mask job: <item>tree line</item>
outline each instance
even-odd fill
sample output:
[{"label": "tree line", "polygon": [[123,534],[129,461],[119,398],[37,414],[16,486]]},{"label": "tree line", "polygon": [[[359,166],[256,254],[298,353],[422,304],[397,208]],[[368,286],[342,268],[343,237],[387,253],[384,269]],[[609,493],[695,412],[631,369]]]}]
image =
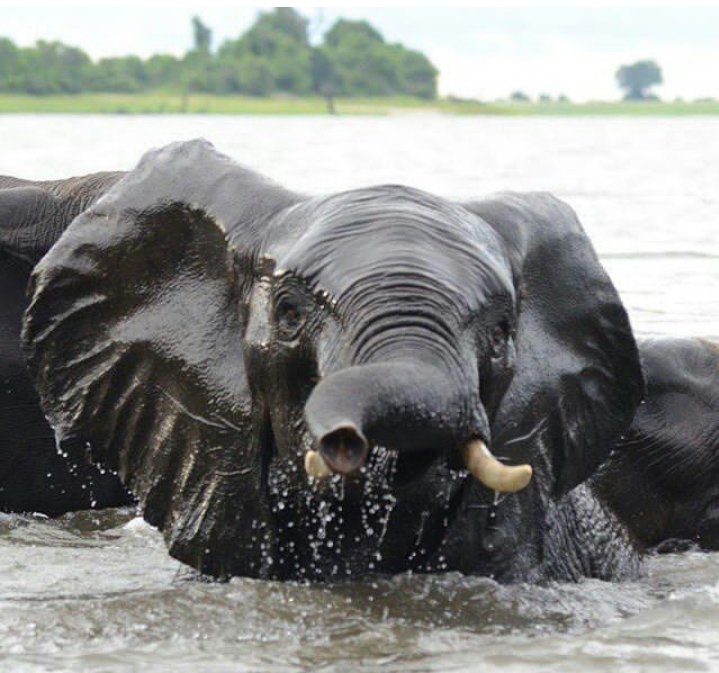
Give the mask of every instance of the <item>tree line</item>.
[{"label": "tree line", "polygon": [[7,38],[0,38],[0,91],[41,95],[89,92],[137,92],[159,89],[169,89],[194,92],[264,96],[280,93],[298,95],[320,94],[330,101],[335,96],[378,96],[401,95],[432,99],[437,95],[437,70],[425,55],[397,43],[388,43],[378,31],[366,21],[338,19],[326,33],[320,46],[312,46],[308,36],[308,20],[292,8],[277,8],[261,14],[245,33],[213,49],[211,30],[196,16],[192,22],[194,46],[182,57],[159,53],[146,59],[133,56],[102,58],[94,62],[82,49],[55,41],[38,41],[33,47],[19,47]]}]

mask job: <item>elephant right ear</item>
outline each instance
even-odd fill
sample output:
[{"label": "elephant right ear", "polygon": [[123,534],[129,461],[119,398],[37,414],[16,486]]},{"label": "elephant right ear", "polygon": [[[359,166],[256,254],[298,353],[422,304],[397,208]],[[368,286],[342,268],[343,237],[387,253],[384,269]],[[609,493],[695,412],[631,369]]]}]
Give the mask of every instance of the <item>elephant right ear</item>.
[{"label": "elephant right ear", "polygon": [[552,495],[559,497],[587,479],[608,456],[612,446],[628,428],[645,390],[637,347],[626,311],[617,292],[572,209],[547,193],[521,194],[507,193],[466,206],[492,227],[504,241],[514,277],[517,294],[516,362],[514,375],[491,425],[496,450],[507,450],[552,475],[543,482],[552,485]]},{"label": "elephant right ear", "polygon": [[273,535],[264,486],[266,463],[262,415],[253,405],[245,372],[243,353],[244,322],[242,304],[253,279],[247,261],[256,254],[270,216],[301,199],[216,152],[209,143],[194,140],[147,153],[138,166],[74,222],[34,270],[23,336],[28,363],[47,415],[63,447],[79,447],[69,460],[92,460],[115,470],[140,501],[146,520],[163,530],[172,555],[206,573],[265,576]]}]

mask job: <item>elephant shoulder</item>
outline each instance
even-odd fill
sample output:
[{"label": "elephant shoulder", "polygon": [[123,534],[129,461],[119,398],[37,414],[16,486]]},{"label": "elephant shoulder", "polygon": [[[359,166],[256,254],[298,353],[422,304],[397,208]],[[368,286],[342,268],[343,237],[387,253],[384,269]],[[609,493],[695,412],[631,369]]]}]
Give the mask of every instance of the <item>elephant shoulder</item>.
[{"label": "elephant shoulder", "polygon": [[719,344],[701,338],[680,338],[664,337],[662,338],[644,338],[639,341],[641,355],[650,389],[657,392],[683,391],[696,397],[700,397],[712,403],[719,394]]},{"label": "elephant shoulder", "polygon": [[[677,465],[698,475],[706,474],[710,466],[707,462],[708,457],[719,468],[719,345],[706,340],[694,338],[660,338],[640,340],[640,354],[647,382],[647,393],[645,401],[635,417],[631,430],[632,436],[655,446],[661,444],[664,448],[661,461],[655,450],[648,470],[659,470],[658,476],[668,475],[672,480],[677,474]],[[717,450],[710,455],[706,452],[715,446]]]},{"label": "elephant shoulder", "polygon": [[17,185],[0,188],[0,229],[3,231],[20,227],[23,223],[35,220],[44,215],[48,208],[56,207],[58,200],[53,194],[39,186],[29,185]]},{"label": "elephant shoulder", "polygon": [[122,172],[101,172],[63,180],[34,182],[7,176],[0,177],[0,247],[10,254],[34,265],[53,245],[73,219],[92,204],[110,187],[122,177]]},{"label": "elephant shoulder", "polygon": [[654,546],[672,538],[698,540],[704,547],[717,548],[719,531],[715,492],[719,471],[719,345],[703,339],[663,337],[639,340],[639,350],[647,384],[645,400],[639,407],[627,433],[615,446],[609,459],[594,480],[594,489],[645,546]]},{"label": "elephant shoulder", "polygon": [[48,237],[48,222],[52,221],[59,209],[59,199],[46,189],[31,185],[0,188],[0,247],[12,256],[17,257],[34,264],[45,251],[45,244]]}]

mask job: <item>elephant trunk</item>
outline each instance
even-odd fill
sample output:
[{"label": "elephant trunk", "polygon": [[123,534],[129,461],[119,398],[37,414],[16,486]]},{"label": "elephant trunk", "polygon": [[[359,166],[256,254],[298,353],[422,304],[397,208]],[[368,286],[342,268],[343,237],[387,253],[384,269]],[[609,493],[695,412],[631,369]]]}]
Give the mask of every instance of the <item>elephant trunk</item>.
[{"label": "elephant trunk", "polygon": [[403,452],[458,447],[474,436],[488,440],[488,424],[476,391],[478,387],[463,379],[454,379],[436,366],[413,360],[399,360],[388,362],[353,366],[330,375],[315,387],[305,407],[305,414],[309,430],[316,442],[319,458],[331,471],[343,474],[354,472],[364,464],[370,446],[379,445]]},{"label": "elephant trunk", "polygon": [[404,360],[381,364],[371,364],[347,368],[331,375],[316,386],[306,403],[305,414],[309,429],[319,449],[307,451],[304,468],[311,477],[322,478],[334,473],[347,474],[357,471],[365,462],[370,446],[381,445],[402,452],[461,448],[461,456],[469,472],[485,486],[498,492],[515,492],[527,486],[532,476],[532,468],[528,465],[507,466],[496,459],[487,446],[489,431],[486,414],[475,392],[479,386],[461,385],[435,366],[415,361]]}]

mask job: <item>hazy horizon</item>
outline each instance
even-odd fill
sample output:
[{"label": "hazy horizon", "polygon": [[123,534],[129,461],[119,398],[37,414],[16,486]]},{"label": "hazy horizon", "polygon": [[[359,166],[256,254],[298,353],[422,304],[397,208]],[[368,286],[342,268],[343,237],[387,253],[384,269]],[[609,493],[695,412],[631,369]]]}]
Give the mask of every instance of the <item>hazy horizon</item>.
[{"label": "hazy horizon", "polygon": [[[719,55],[716,28],[719,23],[719,8],[505,8],[296,8],[310,20],[310,34],[316,42],[337,18],[367,19],[389,40],[423,51],[440,70],[439,93],[490,100],[507,97],[512,91],[521,90],[534,97],[542,93],[554,96],[564,94],[575,100],[610,100],[622,97],[613,76],[619,65],[649,58],[660,63],[665,83],[653,89],[662,99],[719,97],[719,80],[707,78],[708,67]],[[178,9],[98,6],[81,8],[55,7],[0,7],[0,34],[25,47],[39,39],[58,40],[85,50],[93,58],[134,54],[144,57],[154,53],[182,54],[192,45],[191,17],[196,14],[213,30],[213,47],[244,32],[264,8],[186,7]]]}]

